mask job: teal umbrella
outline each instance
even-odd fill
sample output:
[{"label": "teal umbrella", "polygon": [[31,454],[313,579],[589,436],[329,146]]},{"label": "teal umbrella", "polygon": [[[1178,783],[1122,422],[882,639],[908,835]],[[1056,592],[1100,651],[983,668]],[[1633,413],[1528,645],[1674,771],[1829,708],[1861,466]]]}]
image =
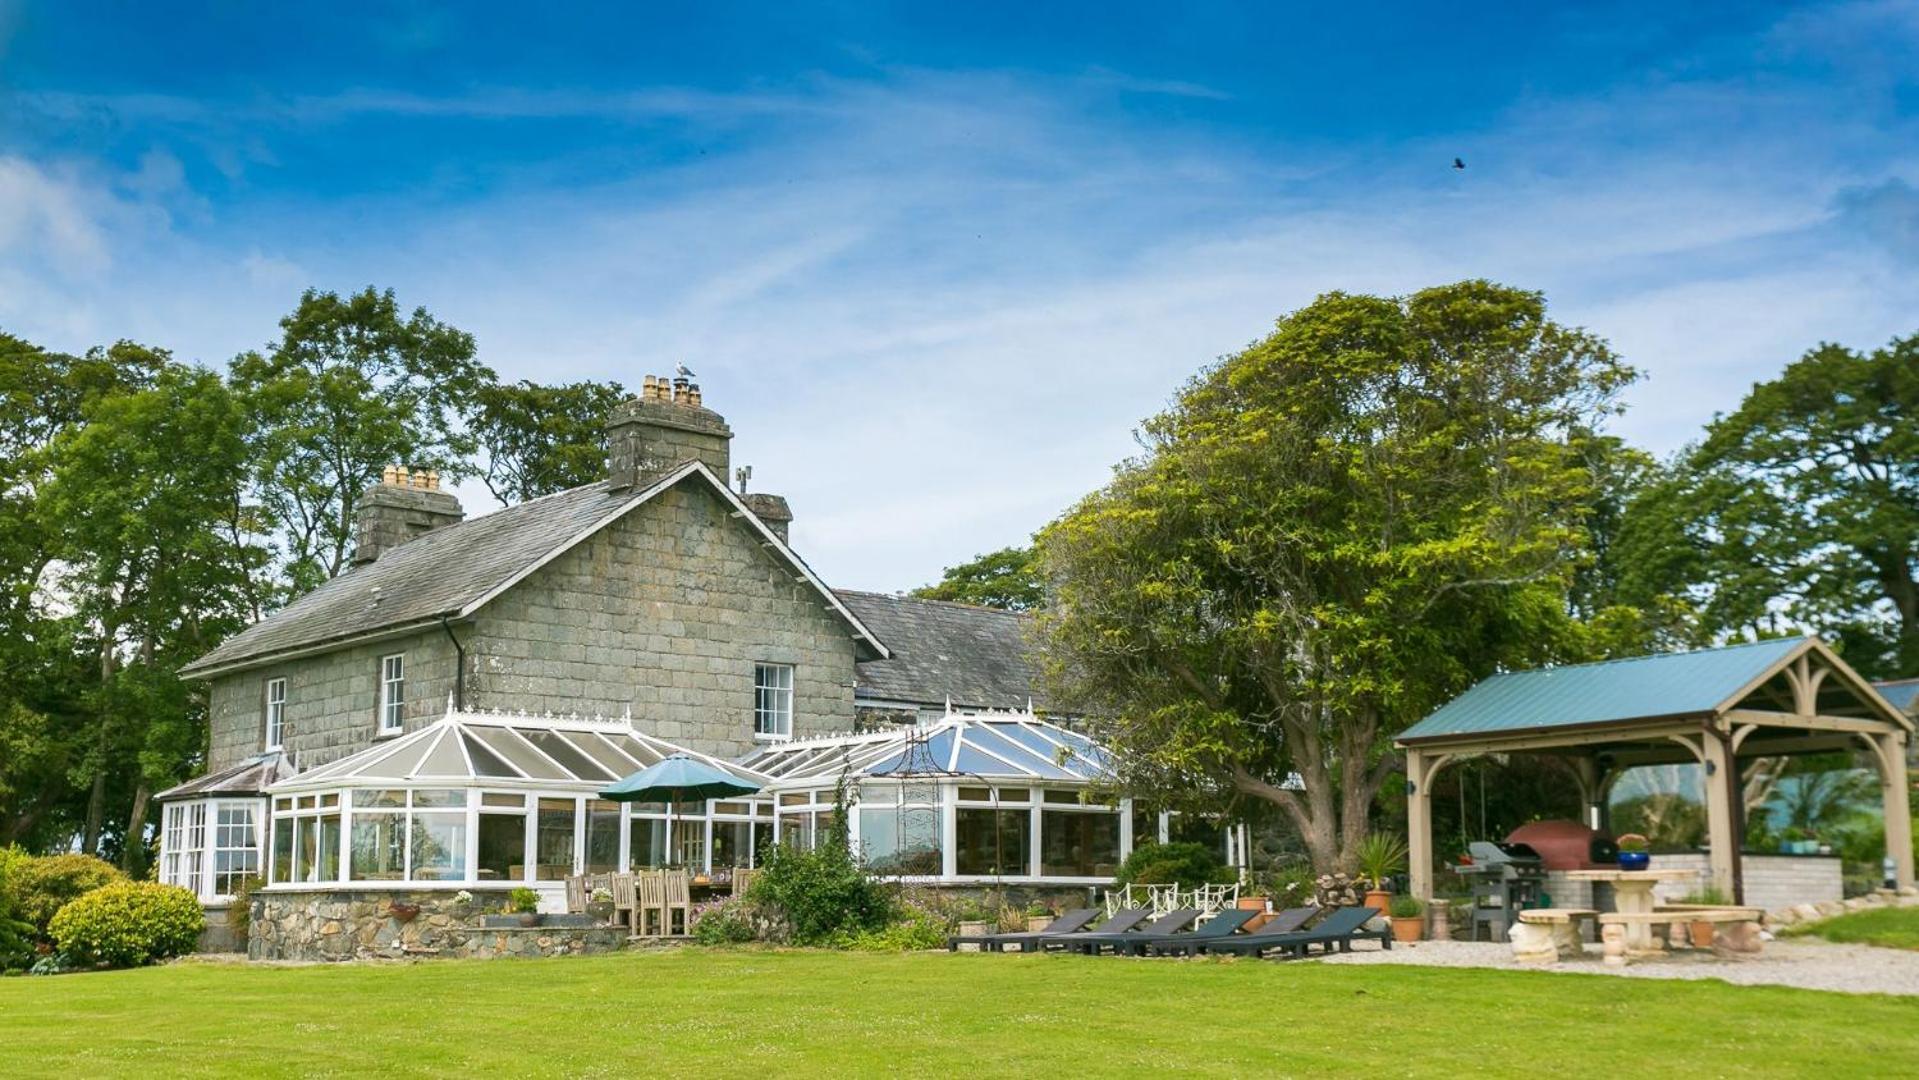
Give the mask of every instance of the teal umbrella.
[{"label": "teal umbrella", "polygon": [[755,793],[761,790],[760,786],[717,766],[682,753],[673,755],[626,777],[599,793],[602,798],[624,802],[667,802],[666,833],[669,859],[671,857],[673,803],[677,801],[696,801]]}]

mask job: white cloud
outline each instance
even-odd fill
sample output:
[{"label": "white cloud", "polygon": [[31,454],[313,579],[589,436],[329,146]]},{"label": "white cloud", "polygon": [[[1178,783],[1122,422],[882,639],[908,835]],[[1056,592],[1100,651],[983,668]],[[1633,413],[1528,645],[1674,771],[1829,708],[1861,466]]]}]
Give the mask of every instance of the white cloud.
[{"label": "white cloud", "polygon": [[[1871,345],[1908,326],[1917,270],[1859,231],[1858,210],[1897,210],[1898,141],[1861,157],[1861,123],[1779,85],[1649,84],[1615,88],[1597,101],[1528,100],[1490,129],[1457,139],[1472,166],[1456,175],[1436,146],[1327,152],[1249,146],[1200,131],[1093,122],[1088,102],[1118,93],[1202,91],[1097,73],[1080,84],[934,72],[893,72],[881,86],[833,82],[731,95],[648,89],[618,96],[488,90],[443,100],[370,91],[261,105],[256,117],[299,126],[370,114],[524,119],[567,115],[684,116],[721,127],[748,116],[795,121],[746,147],[608,182],[558,184],[532,170],[459,207],[388,195],[299,207],[237,203],[190,223],[114,225],[111,272],[15,294],[35,263],[13,251],[0,261],[0,322],[64,348],[132,335],[214,363],[267,340],[304,285],[346,290],[374,282],[476,334],[486,361],[512,378],[637,380],[685,359],[737,432],[735,460],[754,464],[757,483],[794,500],[796,543],[831,582],[855,587],[906,588],[975,553],[1022,540],[1134,452],[1130,432],[1200,366],[1266,332],[1273,318],[1330,289],[1396,293],[1475,275],[1546,290],[1558,317],[1600,331],[1648,373],[1622,429],[1660,451],[1676,447],[1750,385],[1822,338]],[[70,195],[71,214],[43,210],[22,226],[0,201],[0,237],[43,231],[50,214],[107,250],[88,199]],[[190,116],[198,104],[151,98],[132,104],[149,118]],[[30,163],[0,159],[0,185],[46,174]],[[1758,110],[1783,114],[1784,125],[1737,122]],[[273,160],[271,143],[247,150],[249,161]]]}]

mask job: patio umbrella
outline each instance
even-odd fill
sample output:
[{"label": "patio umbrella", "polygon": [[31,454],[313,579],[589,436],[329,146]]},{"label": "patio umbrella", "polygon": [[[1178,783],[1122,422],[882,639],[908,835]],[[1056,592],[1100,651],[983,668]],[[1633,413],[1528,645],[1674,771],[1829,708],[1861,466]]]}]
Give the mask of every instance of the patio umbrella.
[{"label": "patio umbrella", "polygon": [[604,799],[625,802],[644,802],[663,801],[667,803],[666,832],[669,861],[673,853],[672,815],[674,802],[680,800],[703,800],[756,793],[760,786],[714,765],[682,753],[669,756],[655,764],[631,774],[598,794]]}]

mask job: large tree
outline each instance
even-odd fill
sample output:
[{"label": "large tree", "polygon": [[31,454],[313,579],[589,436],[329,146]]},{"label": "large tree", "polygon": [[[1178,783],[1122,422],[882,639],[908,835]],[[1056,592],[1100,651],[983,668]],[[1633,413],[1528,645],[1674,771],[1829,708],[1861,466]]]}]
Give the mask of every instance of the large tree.
[{"label": "large tree", "polygon": [[1040,606],[1044,598],[1044,584],[1033,547],[1021,546],[1005,548],[978,556],[973,560],[945,569],[939,582],[913,590],[910,595],[916,598],[959,602],[1012,611],[1030,611]]},{"label": "large tree", "polygon": [[1395,768],[1391,737],[1499,663],[1531,663],[1600,649],[1568,613],[1573,570],[1583,559],[1596,487],[1591,440],[1632,374],[1596,336],[1549,321],[1541,295],[1474,280],[1394,299],[1333,293],[1278,321],[1275,333],[1198,375],[1142,432],[1144,453],[1040,535],[1040,557],[1053,592],[1040,620],[1056,700],[1097,718],[1120,751],[1126,786],[1169,802],[1257,798],[1275,803],[1297,826],[1317,869],[1350,868],[1376,792]]},{"label": "large tree", "polygon": [[252,532],[242,520],[248,444],[245,410],[218,376],[201,368],[164,363],[151,387],[95,401],[78,424],[63,431],[52,443],[56,465],[45,495],[45,513],[57,524],[62,565],[57,584],[97,659],[96,679],[88,690],[85,747],[71,768],[89,792],[82,845],[92,851],[106,833],[109,795],[121,793],[121,861],[137,873],[151,793],[197,772],[206,739],[202,687],[184,685],[173,672],[243,625],[253,609],[254,577],[266,559],[264,549],[233,539]]},{"label": "large tree", "polygon": [[1836,640],[1854,666],[1871,675],[1919,675],[1919,335],[1866,354],[1828,343],[1809,351],[1775,379],[1756,385],[1735,412],[1715,418],[1702,439],[1632,501],[1623,531],[1634,587],[1638,592],[1683,591],[1697,604],[1707,633],[1736,637],[1810,629]]},{"label": "large tree", "polygon": [[389,463],[428,468],[452,478],[471,474],[475,440],[463,425],[493,373],[476,361],[473,337],[418,309],[404,315],[392,292],[369,288],[351,296],[308,290],[293,313],[281,320],[282,338],[265,353],[245,353],[231,363],[231,383],[249,405],[256,441],[252,457],[259,502],[269,518],[290,592],[301,593],[341,572],[350,557],[358,497]]},{"label": "large tree", "polygon": [[586,381],[548,386],[524,381],[510,384],[489,384],[479,388],[471,430],[486,461],[481,478],[494,498],[509,505],[600,480],[606,476],[606,422],[613,408],[629,396],[620,383]]}]

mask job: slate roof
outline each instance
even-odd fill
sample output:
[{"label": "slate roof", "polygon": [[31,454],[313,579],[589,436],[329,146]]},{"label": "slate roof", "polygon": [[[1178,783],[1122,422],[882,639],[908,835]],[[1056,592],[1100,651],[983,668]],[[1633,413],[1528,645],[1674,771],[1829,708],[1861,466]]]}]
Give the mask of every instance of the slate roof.
[{"label": "slate roof", "polygon": [[1808,638],[1783,638],[1725,647],[1492,675],[1400,734],[1399,741],[1478,733],[1490,733],[1708,714],[1718,711],[1741,689],[1808,645]]},{"label": "slate roof", "polygon": [[[617,488],[604,481],[538,498],[434,530],[382,553],[376,561],[353,569],[324,584],[182,668],[181,674],[192,675],[270,658],[281,653],[343,642],[386,630],[430,623],[442,617],[463,617],[498,590],[659,492],[697,474],[745,514],[736,497],[702,465],[688,462],[647,489]],[[775,542],[777,552],[814,583],[825,599],[836,605],[833,595],[790,550]],[[880,656],[886,649],[858,621],[847,618]]]},{"label": "slate roof", "polygon": [[889,659],[864,661],[857,666],[856,697],[937,705],[949,699],[955,707],[1025,710],[1029,703],[1043,708],[1037,667],[1025,636],[1030,616],[971,605],[839,589],[836,595],[893,650]]},{"label": "slate roof", "polygon": [[283,753],[272,751],[249,759],[220,772],[199,777],[161,792],[155,796],[156,802],[208,796],[249,796],[263,794],[274,783],[293,775],[293,768]]}]

